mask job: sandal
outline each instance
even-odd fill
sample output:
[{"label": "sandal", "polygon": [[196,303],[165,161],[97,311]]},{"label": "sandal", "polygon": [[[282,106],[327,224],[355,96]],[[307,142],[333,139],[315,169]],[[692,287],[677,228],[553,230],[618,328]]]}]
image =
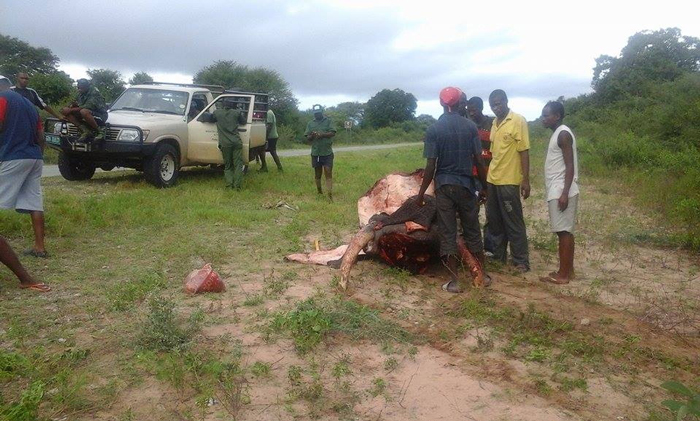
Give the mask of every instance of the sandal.
[{"label": "sandal", "polygon": [[29,289],[34,290],[40,292],[47,292],[51,291],[51,287],[44,283],[35,283],[31,284],[20,284],[20,289]]},{"label": "sandal", "polygon": [[28,249],[23,252],[23,255],[35,257],[40,258],[48,258],[49,256],[48,252],[45,251],[41,252],[37,251],[33,249]]},{"label": "sandal", "polygon": [[452,280],[442,285],[442,290],[447,292],[454,293],[460,293],[463,291],[459,288],[459,284],[457,280]]}]

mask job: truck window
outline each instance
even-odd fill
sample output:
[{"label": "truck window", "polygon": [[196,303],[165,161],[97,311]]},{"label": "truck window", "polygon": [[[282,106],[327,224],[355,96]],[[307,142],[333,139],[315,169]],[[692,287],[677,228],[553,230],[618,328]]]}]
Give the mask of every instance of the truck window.
[{"label": "truck window", "polygon": [[188,94],[183,92],[155,89],[129,88],[119,97],[111,107],[111,111],[123,110],[180,115],[184,115],[188,98]]},{"label": "truck window", "polygon": [[203,110],[207,107],[208,103],[206,94],[202,93],[193,94],[188,115],[188,119],[192,120],[191,119],[195,117]]}]

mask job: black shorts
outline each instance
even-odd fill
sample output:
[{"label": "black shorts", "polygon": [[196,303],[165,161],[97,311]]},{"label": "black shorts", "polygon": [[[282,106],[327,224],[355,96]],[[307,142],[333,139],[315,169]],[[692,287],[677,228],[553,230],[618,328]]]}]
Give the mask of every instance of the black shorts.
[{"label": "black shorts", "polygon": [[311,156],[312,167],[314,168],[325,167],[332,168],[333,166],[334,154],[329,154],[331,155],[321,156]]},{"label": "black shorts", "polygon": [[267,144],[266,151],[276,151],[277,144],[278,138],[273,138],[275,139],[267,139]]}]

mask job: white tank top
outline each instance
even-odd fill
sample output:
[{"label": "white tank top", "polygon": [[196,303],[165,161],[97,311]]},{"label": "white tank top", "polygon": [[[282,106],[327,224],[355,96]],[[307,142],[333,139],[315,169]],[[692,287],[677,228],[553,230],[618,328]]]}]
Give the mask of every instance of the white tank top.
[{"label": "white tank top", "polygon": [[547,201],[560,198],[565,185],[565,171],[566,169],[562,150],[558,145],[558,136],[562,131],[566,131],[571,135],[572,139],[574,170],[574,177],[569,192],[569,198],[579,194],[578,179],[578,165],[576,139],[571,129],[564,125],[560,125],[554,132],[550,138],[545,164],[545,177],[546,199]]}]

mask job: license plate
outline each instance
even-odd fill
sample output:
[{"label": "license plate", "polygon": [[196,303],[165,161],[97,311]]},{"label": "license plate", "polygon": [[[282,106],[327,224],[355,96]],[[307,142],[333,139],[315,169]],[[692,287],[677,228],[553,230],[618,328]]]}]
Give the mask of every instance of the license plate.
[{"label": "license plate", "polygon": [[48,134],[44,137],[46,138],[46,142],[52,144],[61,146],[61,140],[60,136],[55,135],[51,134]]}]

